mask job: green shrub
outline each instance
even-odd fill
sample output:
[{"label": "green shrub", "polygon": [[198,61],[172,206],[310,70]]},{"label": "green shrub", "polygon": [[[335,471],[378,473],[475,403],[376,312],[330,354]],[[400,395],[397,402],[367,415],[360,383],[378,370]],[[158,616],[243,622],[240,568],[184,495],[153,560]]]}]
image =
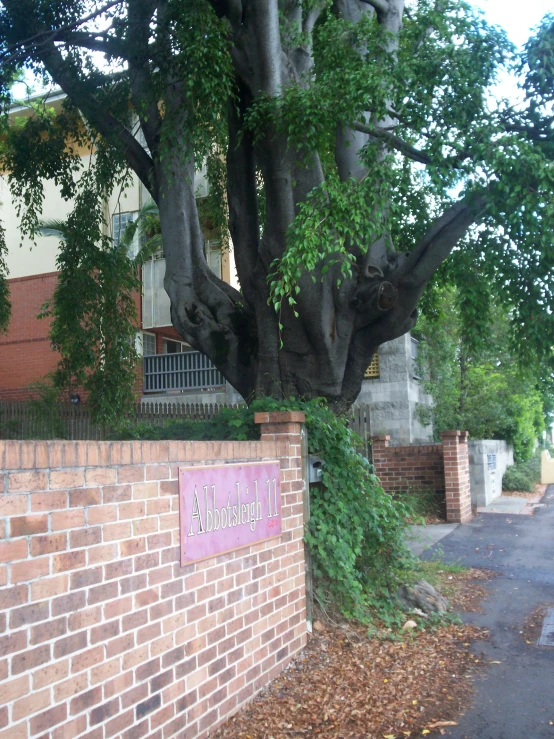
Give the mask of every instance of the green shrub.
[{"label": "green shrub", "polygon": [[393,493],[395,499],[400,501],[411,511],[410,520],[430,518],[440,518],[445,519],[445,507],[446,503],[444,493],[437,493],[435,490],[426,488],[412,488],[402,491]]},{"label": "green shrub", "polygon": [[159,424],[144,422],[139,423],[131,421],[125,422],[119,426],[117,431],[111,434],[111,438],[117,440],[253,440],[261,438],[259,426],[254,423],[253,411],[246,407],[242,408],[224,408],[211,420],[178,419]]},{"label": "green shrub", "polygon": [[540,480],[540,455],[536,454],[527,462],[523,462],[515,465],[509,466],[503,476],[502,483],[502,490],[509,492],[532,492]]}]

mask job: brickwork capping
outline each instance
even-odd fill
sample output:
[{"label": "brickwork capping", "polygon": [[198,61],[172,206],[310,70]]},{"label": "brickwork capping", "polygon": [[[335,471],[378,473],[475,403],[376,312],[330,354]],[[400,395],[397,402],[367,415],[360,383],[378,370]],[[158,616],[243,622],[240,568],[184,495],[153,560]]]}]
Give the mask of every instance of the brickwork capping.
[{"label": "brickwork capping", "polygon": [[258,424],[275,424],[298,423],[304,423],[306,419],[304,412],[298,411],[280,411],[278,412],[259,412],[254,414],[254,422]]},{"label": "brickwork capping", "polygon": [[390,441],[390,435],[382,434],[384,435],[380,435],[372,436],[370,437],[373,442],[385,442],[387,445]]},{"label": "brickwork capping", "polygon": [[468,438],[468,431],[453,430],[451,431],[444,431],[441,435],[443,439],[458,439],[462,443],[466,442]]}]

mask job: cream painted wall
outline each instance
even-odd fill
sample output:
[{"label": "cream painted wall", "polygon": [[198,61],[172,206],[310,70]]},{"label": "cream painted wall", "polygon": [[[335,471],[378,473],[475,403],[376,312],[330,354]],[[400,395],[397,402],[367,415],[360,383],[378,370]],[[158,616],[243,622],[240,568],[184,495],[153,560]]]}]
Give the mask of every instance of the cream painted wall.
[{"label": "cream painted wall", "polygon": [[[6,231],[8,278],[12,279],[53,272],[57,271],[56,260],[58,252],[58,240],[54,237],[37,237],[35,244],[28,239],[21,239],[20,225],[9,189],[6,176],[0,176],[0,219]],[[113,237],[113,215],[139,211],[142,205],[150,199],[150,195],[133,173],[128,184],[124,191],[116,189],[105,204],[104,213],[107,234]],[[51,181],[44,181],[44,200],[43,219],[64,220],[71,210],[72,204],[63,200],[56,185]],[[232,244],[230,250],[222,256],[222,277],[239,290],[234,260]],[[205,167],[195,173],[194,189],[201,196],[207,194],[208,190]],[[87,168],[91,156],[83,150],[83,165]],[[63,96],[52,98],[53,108],[59,107]],[[13,111],[18,115],[30,115],[30,110],[24,108]]]},{"label": "cream painted wall", "polygon": [[[36,245],[27,238],[21,239],[20,225],[5,176],[0,178],[0,219],[5,229],[5,235],[8,251],[6,260],[10,279],[57,271],[56,260],[58,249],[58,240],[52,237],[38,237]],[[66,217],[72,205],[63,201],[59,195],[57,188],[53,183],[48,181],[45,185],[45,205],[43,213],[45,219],[62,219]]]},{"label": "cream painted wall", "polygon": [[[8,252],[6,260],[10,279],[53,272],[57,271],[56,260],[58,249],[58,240],[54,237],[38,237],[34,245],[29,238],[21,239],[20,224],[7,182],[7,177],[3,176],[0,180],[0,219],[5,229]],[[106,205],[105,212],[108,233],[112,236],[112,216],[118,212],[139,211],[141,194],[138,179],[134,176],[132,182],[123,193],[119,190],[114,192]],[[63,200],[54,181],[44,181],[45,193],[43,215],[44,220],[64,220],[71,211],[72,204]],[[84,167],[88,164],[89,156],[84,158]]]}]

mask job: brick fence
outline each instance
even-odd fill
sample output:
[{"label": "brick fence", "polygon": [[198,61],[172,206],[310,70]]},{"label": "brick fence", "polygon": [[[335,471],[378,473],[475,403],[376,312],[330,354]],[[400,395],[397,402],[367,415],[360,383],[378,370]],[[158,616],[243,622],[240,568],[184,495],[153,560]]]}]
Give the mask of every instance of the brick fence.
[{"label": "brick fence", "polygon": [[[257,414],[263,430],[261,442],[0,442],[0,739],[70,739],[81,736],[90,739],[204,737],[275,677],[304,645],[306,636],[301,454],[300,441],[303,413]],[[278,459],[281,467],[282,536],[183,567],[179,563],[177,466]]]},{"label": "brick fence", "polygon": [[471,519],[471,502],[469,473],[468,432],[450,431],[442,433],[442,443],[413,446],[390,446],[390,436],[386,435],[373,437],[373,465],[384,489],[390,492],[400,492],[410,490],[431,490],[445,496],[447,521],[464,523]]}]

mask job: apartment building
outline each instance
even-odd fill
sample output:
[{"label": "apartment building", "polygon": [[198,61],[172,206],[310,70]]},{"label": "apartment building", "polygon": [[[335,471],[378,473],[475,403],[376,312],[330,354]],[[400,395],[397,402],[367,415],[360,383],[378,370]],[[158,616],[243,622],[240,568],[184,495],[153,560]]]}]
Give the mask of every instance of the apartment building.
[{"label": "apartment building", "polygon": [[[8,248],[7,262],[12,305],[12,316],[8,333],[0,336],[0,400],[23,399],[30,395],[30,385],[43,378],[56,367],[59,357],[52,349],[49,340],[50,319],[38,317],[44,303],[52,297],[58,279],[57,258],[59,244],[56,238],[39,236],[35,245],[29,239],[21,237],[18,218],[5,177],[0,177],[0,218],[5,229]],[[164,289],[165,260],[161,250],[141,267],[142,292],[136,296],[139,325],[137,345],[143,357],[138,373],[144,396],[186,395],[188,401],[223,401],[236,399],[237,395],[207,357],[194,350],[183,341],[171,324],[169,299]],[[115,192],[105,204],[105,218],[108,234],[117,242],[130,222],[136,218],[142,206],[151,196],[134,175],[131,184],[122,192]],[[211,240],[208,235],[205,242],[206,254],[209,266],[222,279],[235,283],[232,253],[228,250],[222,250],[219,242]],[[44,220],[64,220],[72,206],[62,199],[53,181],[44,181]],[[207,196],[209,187],[204,170],[195,175],[195,189],[199,198]],[[60,92],[49,95],[48,103],[55,109],[60,108],[64,95]],[[15,105],[11,112],[14,117],[33,114],[29,108]],[[82,150],[83,160],[90,158],[89,150]]]}]

